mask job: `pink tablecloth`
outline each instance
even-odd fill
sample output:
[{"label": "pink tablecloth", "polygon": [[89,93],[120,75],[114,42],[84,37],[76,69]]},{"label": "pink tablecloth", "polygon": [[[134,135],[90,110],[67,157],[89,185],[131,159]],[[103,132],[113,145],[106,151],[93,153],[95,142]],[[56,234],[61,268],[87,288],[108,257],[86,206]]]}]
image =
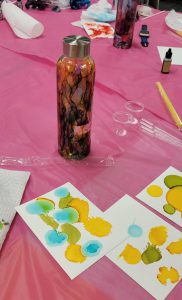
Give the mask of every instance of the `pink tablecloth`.
[{"label": "pink tablecloth", "polygon": [[[167,46],[182,47],[182,39],[167,28],[164,19],[168,12],[163,12],[147,19],[143,19],[136,23],[132,48],[126,51],[115,49],[112,45],[112,39],[96,39],[92,41],[92,54],[97,66],[96,80],[99,84],[108,88],[118,93],[123,99],[128,100],[138,99],[144,103],[151,112],[156,113],[160,112],[159,116],[171,122],[171,118],[166,114],[166,110],[160,99],[157,91],[154,87],[156,81],[160,81],[168,91],[169,97],[172,98],[177,109],[180,110],[180,105],[175,94],[182,95],[182,86],[179,80],[178,83],[175,78],[182,76],[182,70],[181,66],[172,67],[170,77],[160,73],[162,65],[158,53],[157,46]],[[64,36],[73,34],[82,35],[87,35],[83,29],[71,25],[72,22],[80,19],[81,11],[65,10],[58,15],[50,11],[44,12],[28,10],[31,15],[44,24],[45,28],[43,36],[33,40],[23,40],[15,36],[6,21],[1,22],[0,41],[0,46],[16,52],[41,58],[43,62],[51,61],[54,65],[61,54],[62,56],[62,41]],[[142,24],[147,24],[150,32],[150,48],[143,48],[140,44],[140,39],[138,35]]]},{"label": "pink tablecloth", "polygon": [[[2,157],[14,157],[17,161],[15,167],[6,165],[1,167],[27,170],[31,171],[31,176],[22,201],[27,201],[69,181],[75,186],[101,209],[105,210],[127,192],[134,197],[141,189],[170,165],[181,169],[181,149],[147,136],[138,132],[129,132],[125,138],[117,138],[113,132],[112,113],[123,108],[126,101],[137,99],[145,104],[145,115],[155,122],[157,117],[162,126],[164,119],[171,124],[171,120],[160,98],[154,84],[158,79],[162,82],[181,114],[182,113],[180,104],[182,67],[172,66],[170,75],[164,75],[160,73],[161,63],[155,46],[181,46],[181,40],[169,32],[164,24],[164,13],[145,20],[151,33],[150,44],[149,48],[141,48],[138,33],[142,22],[136,23],[133,47],[127,51],[112,48],[112,40],[100,39],[92,42],[92,54],[96,62],[97,73],[94,97],[92,136],[92,149],[91,154],[86,161],[79,164],[71,164],[61,159],[57,164],[57,139],[55,62],[61,51],[61,42],[64,35],[71,34],[84,34],[83,30],[70,25],[70,22],[79,19],[80,11],[76,12],[68,10],[57,15],[50,12],[29,12],[45,24],[46,30],[44,36],[36,40],[24,41],[14,37],[5,21],[1,23],[2,29],[0,33],[0,65],[1,83],[0,87],[1,103],[0,132],[0,163]],[[47,252],[21,219],[17,215],[0,254],[0,300],[18,300],[22,299],[47,300],[90,300],[94,299],[105,300],[148,300],[152,298],[149,294],[106,258],[102,259],[96,264],[72,281],[68,277]],[[180,299],[182,287],[180,282],[167,299]],[[19,163],[23,158],[26,163],[29,158],[33,165],[20,167]],[[108,165],[107,160],[111,156],[115,161],[114,165]],[[46,157],[48,163],[41,166],[41,161]],[[175,126],[168,124],[172,131],[176,132]],[[37,163],[31,160],[32,156],[38,157]]]}]

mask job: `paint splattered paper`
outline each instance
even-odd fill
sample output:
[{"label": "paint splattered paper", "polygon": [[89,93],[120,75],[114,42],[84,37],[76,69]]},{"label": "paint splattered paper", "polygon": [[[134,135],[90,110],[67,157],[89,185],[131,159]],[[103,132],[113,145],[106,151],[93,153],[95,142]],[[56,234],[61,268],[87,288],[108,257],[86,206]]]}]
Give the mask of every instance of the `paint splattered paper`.
[{"label": "paint splattered paper", "polygon": [[182,226],[182,172],[172,167],[170,167],[153,181],[141,192],[136,197],[159,212],[168,218],[172,221],[181,226]]},{"label": "paint splattered paper", "polygon": [[107,255],[108,258],[133,279],[154,297],[158,300],[163,300],[172,290],[180,280],[182,275],[182,233],[157,216],[133,199],[127,195],[122,198],[106,211],[108,217],[111,216],[115,216],[115,225],[119,226],[121,235],[123,239],[121,243],[109,253]]},{"label": "paint splattered paper", "polygon": [[82,22],[82,25],[87,33],[91,39],[100,38],[113,38],[114,30],[111,26],[111,25],[107,23],[91,22]]},{"label": "paint splattered paper", "polygon": [[104,219],[100,210],[94,205],[72,185],[69,183],[66,184],[48,193],[19,206],[16,209],[19,214],[37,237],[53,257],[69,276],[72,279],[81,273],[115,247],[120,241],[120,237],[119,232],[104,215]]}]

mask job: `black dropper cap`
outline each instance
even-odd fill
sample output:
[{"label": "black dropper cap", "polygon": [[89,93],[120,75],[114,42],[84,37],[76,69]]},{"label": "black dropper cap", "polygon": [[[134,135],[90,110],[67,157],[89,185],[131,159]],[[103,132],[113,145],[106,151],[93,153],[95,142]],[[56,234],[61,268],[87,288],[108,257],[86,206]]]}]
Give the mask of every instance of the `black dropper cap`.
[{"label": "black dropper cap", "polygon": [[170,47],[166,53],[165,58],[170,59],[172,56],[172,52]]}]

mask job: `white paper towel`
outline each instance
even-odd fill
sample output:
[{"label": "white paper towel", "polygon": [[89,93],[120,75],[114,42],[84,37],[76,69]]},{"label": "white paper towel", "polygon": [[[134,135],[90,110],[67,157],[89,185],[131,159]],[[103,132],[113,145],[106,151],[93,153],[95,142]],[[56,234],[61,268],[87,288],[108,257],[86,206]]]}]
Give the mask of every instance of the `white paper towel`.
[{"label": "white paper towel", "polygon": [[20,204],[23,193],[26,185],[29,178],[30,174],[29,172],[19,171],[12,171],[8,170],[0,169],[0,250],[5,238],[7,233],[9,229],[14,217],[16,212],[15,207]]},{"label": "white paper towel", "polygon": [[165,19],[166,25],[171,29],[182,36],[182,14],[180,13],[176,13],[175,10],[171,10],[168,14]]},{"label": "white paper towel", "polygon": [[37,21],[37,20],[30,16],[21,9],[17,7],[17,6],[10,2],[3,1],[1,6],[3,15],[16,35],[21,38],[26,39],[36,38],[42,34],[44,30],[44,25]]}]

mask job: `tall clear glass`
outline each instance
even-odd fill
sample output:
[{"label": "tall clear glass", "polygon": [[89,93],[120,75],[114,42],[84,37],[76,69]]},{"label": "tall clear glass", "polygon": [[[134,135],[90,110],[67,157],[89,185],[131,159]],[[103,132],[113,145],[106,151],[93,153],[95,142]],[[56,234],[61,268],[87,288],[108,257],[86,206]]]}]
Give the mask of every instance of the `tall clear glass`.
[{"label": "tall clear glass", "polygon": [[113,42],[113,46],[117,48],[130,48],[132,44],[134,27],[135,23],[137,10],[137,6],[140,2],[137,0],[118,0],[117,9],[116,21],[115,28],[114,38]]}]

